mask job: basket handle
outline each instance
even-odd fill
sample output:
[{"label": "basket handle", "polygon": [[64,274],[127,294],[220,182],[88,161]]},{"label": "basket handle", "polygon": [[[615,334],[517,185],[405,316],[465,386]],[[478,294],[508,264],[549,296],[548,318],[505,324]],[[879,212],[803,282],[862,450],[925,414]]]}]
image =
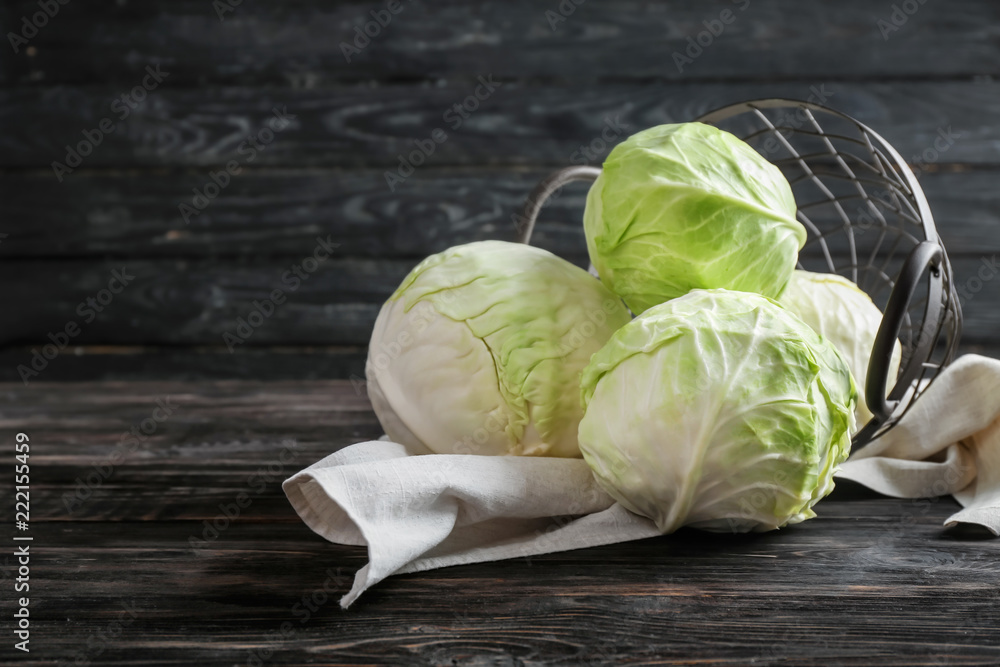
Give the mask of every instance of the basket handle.
[{"label": "basket handle", "polygon": [[[900,333],[904,318],[925,270],[929,270],[935,276],[939,275],[943,254],[942,247],[935,241],[923,241],[913,249],[902,266],[888,300],[882,320],[874,342],[869,363],[866,384],[866,404],[875,417],[872,421],[880,424],[889,419],[907,390],[923,369],[923,363],[909,363],[894,384],[890,396],[886,398],[886,389],[891,361],[892,352]],[[931,312],[941,308],[940,293],[928,294],[927,311],[923,319],[924,327],[916,341],[910,360],[928,359],[932,347],[936,342],[935,328],[939,318],[937,312]],[[932,282],[931,292],[939,292],[941,288]]]},{"label": "basket handle", "polygon": [[530,239],[539,213],[546,200],[557,190],[568,183],[575,181],[594,181],[601,173],[601,169],[597,167],[585,166],[570,166],[553,172],[540,182],[536,186],[529,195],[515,219],[517,234],[516,242],[528,244]]}]

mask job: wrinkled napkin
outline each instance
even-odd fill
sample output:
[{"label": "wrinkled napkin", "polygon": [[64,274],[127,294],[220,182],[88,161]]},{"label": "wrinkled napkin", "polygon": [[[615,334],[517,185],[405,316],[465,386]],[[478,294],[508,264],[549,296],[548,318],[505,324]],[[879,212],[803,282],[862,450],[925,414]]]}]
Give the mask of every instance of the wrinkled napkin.
[{"label": "wrinkled napkin", "polygon": [[[352,589],[341,599],[341,607],[348,607],[362,592],[388,576],[460,564],[522,557],[640,539],[660,534],[652,521],[625,510],[599,487],[583,459],[450,455],[422,455],[390,441],[382,440],[358,443],[336,452],[287,479],[282,487],[297,513],[311,529],[331,542],[368,547],[369,563],[357,572]],[[948,526],[963,523],[979,524],[1000,536],[1000,361],[976,355],[965,355],[944,370],[893,429],[857,452],[842,466],[837,478],[853,480],[889,497],[912,498],[953,495],[964,508],[946,520]]]}]

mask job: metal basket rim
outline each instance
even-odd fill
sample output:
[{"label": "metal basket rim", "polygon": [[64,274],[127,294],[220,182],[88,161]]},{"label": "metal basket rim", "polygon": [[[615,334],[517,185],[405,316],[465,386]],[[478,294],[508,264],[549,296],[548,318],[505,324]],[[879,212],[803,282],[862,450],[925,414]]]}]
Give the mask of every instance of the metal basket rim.
[{"label": "metal basket rim", "polygon": [[[922,244],[932,244],[940,249],[940,258],[935,265],[928,264],[917,276],[916,280],[926,279],[931,290],[940,293],[939,303],[932,305],[928,299],[922,315],[921,328],[927,328],[928,319],[933,319],[937,336],[920,360],[914,355],[905,369],[901,368],[890,394],[882,405],[889,408],[884,414],[878,415],[852,437],[853,450],[862,447],[892,429],[935,378],[953,359],[961,335],[962,313],[953,282],[949,257],[937,231],[929,204],[916,176],[898,151],[877,132],[848,114],[815,102],[785,98],[762,98],[722,106],[699,116],[695,121],[714,124],[744,113],[753,112],[770,126],[769,133],[778,130],[760,110],[796,107],[831,115],[853,125],[865,139],[865,144],[874,160],[879,163],[879,150],[892,160],[893,165],[877,166],[888,183],[891,179],[885,168],[893,169],[893,175],[902,178],[917,209],[925,239],[911,251],[909,261]],[[536,220],[545,200],[561,187],[572,181],[594,181],[603,170],[589,165],[567,167],[553,173],[538,183],[515,218],[519,243],[529,243]],[[944,330],[949,317],[953,318],[951,338],[937,371],[928,378],[923,377],[934,349]],[[842,158],[843,153],[832,146],[828,138],[853,139],[838,134],[826,133],[810,113],[809,117],[817,131],[816,135],[825,138],[832,154]],[[790,160],[797,160],[814,181],[818,178],[790,146],[786,144],[793,156]],[[892,291],[899,287],[899,283],[893,282]],[[914,383],[926,383],[918,388]],[[887,318],[883,313],[883,326]]]}]

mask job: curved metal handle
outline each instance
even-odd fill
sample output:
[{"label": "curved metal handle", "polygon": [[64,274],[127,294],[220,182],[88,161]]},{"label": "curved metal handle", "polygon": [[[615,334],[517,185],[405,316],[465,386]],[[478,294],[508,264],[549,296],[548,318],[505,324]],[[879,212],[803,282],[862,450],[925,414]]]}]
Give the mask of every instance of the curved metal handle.
[{"label": "curved metal handle", "polygon": [[515,219],[515,224],[517,232],[517,243],[529,243],[539,213],[546,200],[556,191],[567,183],[575,181],[595,181],[602,171],[599,167],[581,166],[570,166],[554,172],[541,181],[531,192]]},{"label": "curved metal handle", "polygon": [[[871,422],[877,422],[876,426],[888,419],[896,408],[906,391],[923,369],[923,363],[910,363],[895,382],[891,394],[886,399],[886,390],[893,349],[899,336],[903,321],[924,271],[928,269],[936,276],[940,270],[944,250],[937,242],[925,241],[915,247],[902,266],[888,300],[881,324],[875,339],[869,364],[866,385],[866,404],[875,417]],[[928,295],[927,308],[923,320],[923,327],[916,341],[910,359],[917,360],[928,359],[935,342],[941,306],[940,284],[932,280],[931,291]]]}]

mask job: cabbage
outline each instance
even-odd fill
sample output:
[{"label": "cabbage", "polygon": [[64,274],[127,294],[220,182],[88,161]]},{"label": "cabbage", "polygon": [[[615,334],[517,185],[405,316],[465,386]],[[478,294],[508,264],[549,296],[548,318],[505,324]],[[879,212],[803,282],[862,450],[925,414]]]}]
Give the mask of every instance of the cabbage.
[{"label": "cabbage", "polygon": [[620,300],[585,271],[544,250],[520,244],[488,240],[455,247],[425,259],[407,277],[382,308],[374,325],[366,367],[368,392],[378,419],[391,439],[402,444],[439,453],[456,453],[578,456],[577,431],[582,412],[579,402],[579,375],[590,358],[630,316]]},{"label": "cabbage", "polygon": [[849,369],[834,347],[773,301],[759,295],[719,289],[695,291],[652,308],[619,330],[584,369],[580,391],[585,409],[579,432],[579,446],[600,485],[627,509],[652,519],[665,534],[685,525],[720,532],[766,531],[814,517],[813,505],[833,489],[833,471],[849,456],[856,390]]},{"label": "cabbage", "polygon": [[[882,313],[868,295],[847,279],[837,275],[796,270],[779,300],[780,304],[797,316],[836,347],[847,363],[857,383],[859,394],[856,415],[858,429],[867,423],[873,416],[866,403],[865,394],[868,366],[876,335],[882,320]],[[901,349],[897,340],[891,359],[887,391],[891,389],[900,364]]]},{"label": "cabbage", "polygon": [[612,150],[587,197],[584,222],[589,257],[604,283],[622,297],[635,314],[696,288],[724,288],[759,293],[772,298],[780,294],[795,267],[798,252],[807,240],[804,227],[795,219],[796,207],[790,187],[780,171],[745,143],[729,133],[699,122],[658,126],[633,135]]}]

